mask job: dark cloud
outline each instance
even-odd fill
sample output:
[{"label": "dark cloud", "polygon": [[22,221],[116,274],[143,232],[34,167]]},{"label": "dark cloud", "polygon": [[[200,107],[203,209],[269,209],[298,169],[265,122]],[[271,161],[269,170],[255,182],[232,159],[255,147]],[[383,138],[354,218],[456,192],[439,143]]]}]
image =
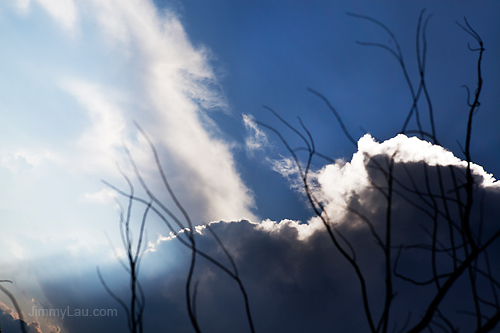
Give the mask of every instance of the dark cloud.
[{"label": "dark cloud", "polygon": [[[463,212],[457,202],[458,195],[464,201],[465,164],[442,148],[414,139],[400,137],[380,144],[370,139],[361,143],[358,151],[349,162],[340,162],[326,167],[313,175],[318,182],[314,193],[323,200],[341,245],[351,256],[353,251],[366,283],[371,311],[376,320],[381,317],[385,293],[385,277],[384,254],[367,222],[371,224],[380,239],[385,240],[387,199],[382,192],[387,192],[387,176],[391,156],[394,156],[392,213],[393,268],[400,244],[414,246],[403,249],[395,272],[417,281],[426,281],[432,277],[431,232],[434,225],[433,204],[439,208],[436,231],[438,248],[449,247],[450,239],[448,220],[457,221]],[[248,294],[256,330],[260,332],[295,332],[316,331],[363,332],[369,330],[363,306],[360,284],[353,268],[335,247],[325,228],[316,217],[305,223],[290,221],[253,223],[247,220],[210,223],[212,228],[232,255]],[[162,238],[143,256],[140,279],[146,294],[145,331],[193,332],[186,310],[185,287],[191,252],[174,238]],[[119,305],[104,291],[94,272],[85,272],[59,281],[43,282],[42,286],[50,306],[55,308],[88,309],[118,308],[118,317],[65,317],[62,321],[68,333],[126,331],[126,317]],[[197,316],[202,332],[242,332],[248,329],[243,298],[236,282],[218,267],[198,255],[194,281],[198,281]],[[473,166],[475,182],[471,226],[478,242],[483,242],[498,229],[500,188],[493,178],[478,166]],[[417,322],[436,292],[435,283],[419,286],[393,276],[394,294],[390,330],[401,328],[407,320],[410,326]],[[468,274],[464,274],[454,285],[439,307],[443,315],[464,331],[474,330],[475,318],[466,313],[474,311]],[[207,229],[199,228],[197,247],[231,270],[231,265],[221,248]],[[127,301],[129,293],[126,273],[118,265],[103,268],[103,274],[115,293]],[[499,240],[489,248],[490,268],[483,257],[477,263],[483,271],[490,269],[492,277],[500,274],[499,266],[493,264],[498,257],[500,246]],[[477,272],[477,292],[488,302],[495,302],[490,281]],[[438,274],[444,274],[453,267],[449,251],[440,251],[435,257]],[[462,251],[460,235],[454,230],[457,252]],[[484,314],[490,316],[492,309],[484,305]],[[448,198],[445,210],[443,196]],[[455,224],[452,229],[461,228]]]},{"label": "dark cloud", "polygon": [[[0,302],[0,323],[1,331],[5,333],[16,333],[21,332],[21,325],[23,325],[27,333],[42,333],[39,322],[32,322],[28,324],[27,322],[21,320],[16,312],[5,304]],[[57,333],[57,331],[53,331],[55,332],[50,333]]]}]

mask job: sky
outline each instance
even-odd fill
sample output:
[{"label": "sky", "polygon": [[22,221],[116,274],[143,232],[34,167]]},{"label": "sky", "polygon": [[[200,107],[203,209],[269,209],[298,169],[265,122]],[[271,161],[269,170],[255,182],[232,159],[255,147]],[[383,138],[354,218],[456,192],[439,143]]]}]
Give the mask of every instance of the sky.
[{"label": "sky", "polygon": [[[500,188],[494,177],[500,173],[499,95],[500,81],[500,5],[495,1],[391,1],[338,1],[66,0],[9,0],[0,2],[0,39],[3,43],[0,70],[0,163],[1,278],[14,281],[3,285],[16,296],[31,332],[103,332],[127,330],[125,312],[105,291],[96,272],[97,265],[109,286],[122,298],[128,298],[127,275],[116,258],[125,258],[120,235],[120,205],[127,208],[127,200],[104,182],[128,193],[129,187],[121,172],[131,179],[137,196],[148,198],[127,156],[128,150],[150,191],[178,216],[182,215],[167,193],[147,140],[135,124],[139,125],[154,144],[171,187],[196,226],[211,225],[234,258],[247,289],[257,331],[320,331],[336,327],[337,331],[366,331],[358,287],[346,262],[334,250],[324,228],[309,205],[286,147],[272,131],[254,125],[252,118],[278,129],[293,148],[303,145],[299,138],[264,106],[271,108],[297,129],[300,117],[313,138],[317,151],[331,159],[314,158],[310,178],[316,182],[313,191],[323,201],[326,211],[358,248],[363,270],[377,273],[380,269],[373,240],[367,240],[366,230],[344,207],[359,204],[374,221],[383,220],[380,199],[369,185],[382,181],[381,176],[369,168],[362,156],[395,156],[396,173],[404,178],[408,169],[421,186],[427,178],[419,163],[426,162],[432,175],[442,166],[464,168],[464,147],[468,113],[466,84],[473,92],[477,83],[477,53],[467,48],[476,46],[474,39],[457,25],[466,19],[484,41],[483,84],[479,111],[474,115],[471,148],[478,198],[484,194],[484,214],[476,210],[488,231],[493,231]],[[184,290],[191,255],[156,214],[148,214],[140,275],[146,296],[145,331],[193,332],[186,310]],[[345,14],[368,15],[388,25],[399,41],[411,82],[419,86],[415,39],[419,13],[433,14],[427,26],[426,82],[433,104],[438,146],[409,136],[398,135],[412,105],[411,95],[397,60],[387,50],[356,44],[360,41],[396,46],[388,34],[374,23]],[[231,332],[248,330],[242,298],[234,281],[208,262],[200,259],[195,274],[200,283],[197,310],[202,331]],[[29,315],[35,309],[117,309],[118,316],[67,317]],[[229,267],[229,262],[208,231],[200,226],[196,235],[200,248]],[[5,333],[18,328],[11,299],[0,294],[0,324]],[[422,213],[400,198],[393,213],[409,224],[417,225]],[[349,141],[326,104],[306,88],[323,93],[339,113],[357,145]],[[416,311],[429,294],[402,288],[407,297],[422,300],[409,305],[401,295],[398,308]],[[133,240],[137,242],[144,206],[135,202],[131,217]],[[371,273],[368,280],[374,304],[381,298],[380,274]],[[421,229],[414,226],[395,231],[400,239],[425,239]],[[431,128],[424,99],[419,102],[423,128]],[[408,257],[407,270],[421,259],[416,255]],[[406,314],[401,310],[393,315],[403,323]],[[408,129],[418,129],[413,116]],[[468,320],[459,323],[467,332]]]}]

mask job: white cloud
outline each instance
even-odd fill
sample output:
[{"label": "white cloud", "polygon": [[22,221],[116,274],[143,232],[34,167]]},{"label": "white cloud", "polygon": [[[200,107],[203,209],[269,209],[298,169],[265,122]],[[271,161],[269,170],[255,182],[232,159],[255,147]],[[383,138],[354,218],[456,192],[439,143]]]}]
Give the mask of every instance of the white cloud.
[{"label": "white cloud", "polygon": [[301,189],[303,184],[302,180],[296,177],[298,175],[299,171],[295,162],[292,158],[282,157],[279,159],[272,159],[268,158],[265,160],[271,164],[272,170],[280,174],[289,180],[292,188],[297,190]]},{"label": "white cloud", "polygon": [[105,187],[102,188],[102,189],[94,193],[86,193],[80,198],[81,202],[86,202],[100,204],[106,204],[112,201],[117,197],[117,193],[113,190],[109,188]]},{"label": "white cloud", "polygon": [[7,243],[9,245],[9,249],[11,253],[12,254],[18,259],[24,259],[24,251],[20,244],[14,240],[8,240]]},{"label": "white cloud", "polygon": [[[326,205],[327,214],[335,221],[342,221],[346,212],[345,208],[352,198],[372,188],[372,176],[366,164],[371,157],[381,155],[394,158],[394,162],[402,164],[421,163],[425,162],[428,166],[454,166],[460,168],[465,168],[467,164],[442,147],[414,137],[408,137],[402,134],[381,143],[377,142],[367,133],[358,142],[358,150],[352,157],[351,161],[345,162],[340,160],[326,166],[316,173],[311,173],[311,178],[316,179],[319,184],[315,193]],[[473,172],[480,180],[480,184],[485,187],[490,186],[499,187],[500,183],[495,181],[492,175],[488,173],[479,165],[472,163],[471,168]],[[415,174],[417,179],[423,175]]]},{"label": "white cloud", "polygon": [[[394,154],[394,159],[396,163],[424,162],[431,166],[439,165],[444,166],[448,166],[467,167],[467,162],[460,159],[441,146],[433,144],[427,141],[419,139],[416,137],[408,137],[403,134],[399,134],[395,137],[378,144],[368,133],[360,139],[358,143],[358,152],[372,156],[382,154],[389,156]],[[474,173],[483,178],[482,182],[483,186],[499,186],[493,175],[486,172],[483,167],[471,162],[471,168]]]},{"label": "white cloud", "polygon": [[[231,148],[234,144],[220,139],[220,131],[207,112],[208,108],[227,111],[227,103],[210,63],[210,52],[203,47],[197,47],[192,44],[176,14],[167,10],[160,12],[150,0],[67,0],[63,1],[38,0],[29,2],[18,2],[17,6],[27,11],[36,4],[42,7],[63,31],[78,31],[77,38],[68,43],[68,34],[47,36],[49,46],[63,44],[66,51],[52,50],[59,60],[49,65],[55,69],[44,74],[55,76],[43,80],[44,84],[59,83],[58,89],[74,98],[83,109],[88,120],[83,122],[80,110],[69,103],[64,105],[65,109],[54,112],[60,121],[59,127],[66,128],[65,120],[79,119],[78,123],[67,124],[82,134],[76,140],[74,136],[69,140],[57,142],[58,148],[38,141],[37,146],[51,152],[51,161],[78,177],[86,176],[94,179],[121,180],[115,166],[118,161],[125,172],[129,171],[122,151],[122,136],[129,146],[147,180],[151,182],[154,190],[163,191],[161,184],[155,181],[159,176],[155,171],[149,148],[131,125],[133,120],[137,120],[151,138],[159,152],[175,191],[196,222],[225,219],[255,218],[251,210],[254,204],[252,194],[242,181],[236,167]],[[45,68],[47,59],[41,58],[37,68]],[[74,59],[74,54],[88,54],[85,58]],[[60,100],[68,100],[67,96],[59,95]],[[30,152],[28,142],[23,149]],[[39,58],[33,57],[31,64]],[[67,116],[71,111],[75,116]]]},{"label": "white cloud", "polygon": [[244,124],[246,128],[250,133],[246,138],[245,142],[247,150],[251,152],[251,151],[264,148],[269,145],[268,140],[266,135],[258,126],[251,115],[242,115]]},{"label": "white cloud", "polygon": [[[120,244],[118,225],[119,217],[111,202],[116,193],[102,187],[99,181],[103,178],[120,187],[127,186],[116,169],[116,161],[129,176],[133,176],[123,153],[122,136],[129,146],[145,178],[155,191],[165,193],[148,146],[131,124],[136,119],[155,143],[175,192],[196,224],[218,219],[254,218],[252,212],[253,198],[237,171],[231,148],[234,144],[220,139],[220,132],[204,108],[226,108],[226,102],[211,67],[209,51],[192,45],[178,18],[171,12],[158,12],[151,1],[75,1],[62,2],[48,1],[18,2],[11,14],[18,15],[7,28],[13,30],[12,37],[24,33],[26,38],[8,41],[14,76],[6,79],[12,87],[23,86],[21,98],[12,97],[12,103],[2,104],[4,122],[9,130],[4,132],[4,144],[0,150],[0,172],[3,177],[2,218],[8,222],[3,231],[4,236],[16,243],[2,245],[8,255],[2,263],[19,266],[25,277],[23,289],[38,288],[27,263],[44,266],[55,263],[53,257],[63,252],[69,257],[85,256],[88,260],[76,264],[75,274],[90,267],[95,279],[95,263],[115,261],[114,257],[98,255],[111,252],[103,232],[109,234],[114,244]],[[154,222],[146,228],[152,234],[168,232],[165,226]],[[37,30],[21,28],[36,22]],[[18,69],[22,69],[25,81],[19,81]],[[60,276],[60,270],[42,274]],[[54,26],[64,33],[54,33]],[[137,193],[142,194],[136,183]]]},{"label": "white cloud", "polygon": [[6,152],[2,154],[1,161],[1,165],[6,168],[14,172],[18,173],[26,171],[38,166],[42,159],[42,155],[34,153],[29,153],[23,150],[20,150],[13,153]]},{"label": "white cloud", "polygon": [[73,95],[88,113],[88,117],[91,123],[86,129],[77,142],[77,161],[76,165],[81,169],[88,171],[99,172],[108,172],[115,169],[115,164],[118,160],[118,149],[121,145],[125,123],[122,110],[116,104],[116,96],[120,95],[112,89],[102,87],[101,85],[74,80],[66,80],[63,84],[63,88]]},{"label": "white cloud", "polygon": [[264,230],[270,233],[279,233],[286,228],[291,229],[295,229],[297,233],[297,239],[300,241],[304,241],[308,239],[317,231],[323,230],[324,226],[318,219],[313,219],[308,222],[310,223],[300,223],[300,221],[286,220],[282,220],[278,223],[269,219],[267,219],[256,225],[256,228]]},{"label": "white cloud", "polygon": [[169,165],[175,166],[176,183],[193,192],[188,195],[199,203],[204,202],[199,208],[204,209],[203,219],[238,219],[242,217],[254,218],[249,209],[253,204],[252,196],[237,174],[229,144],[216,137],[217,128],[204,112],[203,108],[225,107],[225,100],[218,90],[216,78],[209,64],[206,51],[202,48],[197,49],[190,42],[178,18],[172,13],[167,12],[161,15],[149,1],[108,1],[93,1],[94,13],[108,38],[123,44],[131,58],[140,62],[138,67],[134,67],[137,80],[143,83],[143,91],[138,93],[138,98],[142,98],[146,107],[145,112],[138,120],[159,148],[167,149],[169,157]]},{"label": "white cloud", "polygon": [[[35,0],[60,24],[67,30],[70,31],[74,29],[77,19],[77,9],[73,0]],[[29,1],[18,1],[18,6],[21,8],[25,8],[29,5]]]},{"label": "white cloud", "polygon": [[14,0],[16,6],[22,13],[26,13],[28,11],[30,4],[30,0]]},{"label": "white cloud", "polygon": [[[101,83],[108,78],[86,78],[84,73],[56,78],[61,88],[75,98],[87,114],[89,124],[80,124],[84,131],[79,139],[55,152],[53,158],[72,173],[76,171],[101,178],[108,178],[117,175],[116,162],[123,162],[122,137],[129,146],[146,178],[152,182],[160,176],[150,173],[155,171],[148,146],[139,134],[126,136],[136,130],[131,126],[125,130],[132,120],[137,120],[152,139],[161,156],[169,174],[174,177],[173,185],[185,206],[193,212],[194,220],[238,219],[243,217],[255,218],[250,209],[253,205],[253,196],[239,177],[231,151],[231,143],[218,138],[219,129],[206,113],[205,109],[226,108],[226,100],[220,92],[217,81],[209,62],[209,52],[203,48],[197,48],[193,46],[175,14],[167,11],[160,13],[151,1],[140,0],[122,1],[111,0],[64,2],[60,8],[52,1],[45,0],[39,2],[66,30],[74,27],[78,13],[77,8],[81,8],[82,21],[81,36],[85,37],[90,31],[86,30],[88,22],[97,22],[103,43],[108,46],[102,56],[119,59],[124,67],[120,69],[131,82]],[[127,171],[126,162],[121,165]],[[155,181],[157,189],[162,187]]]},{"label": "white cloud", "polygon": [[119,43],[123,44],[127,46],[130,39],[130,31],[127,26],[124,15],[120,9],[116,7],[116,4],[111,1],[104,0],[102,1],[94,1],[95,5],[99,8],[95,15],[96,15],[96,19],[101,26],[107,36],[112,44]]}]

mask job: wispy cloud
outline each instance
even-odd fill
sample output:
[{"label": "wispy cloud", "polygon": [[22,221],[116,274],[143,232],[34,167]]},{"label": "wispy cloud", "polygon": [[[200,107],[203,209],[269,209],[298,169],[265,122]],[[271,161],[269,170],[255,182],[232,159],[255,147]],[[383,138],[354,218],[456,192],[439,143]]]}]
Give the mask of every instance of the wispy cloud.
[{"label": "wispy cloud", "polygon": [[[77,10],[75,4],[73,0],[33,0],[38,4],[44,8],[54,19],[58,23],[66,30],[71,31],[74,29],[77,21]],[[19,0],[18,3],[20,8],[22,8],[26,10],[29,4],[29,0],[27,1]]]},{"label": "wispy cloud", "polygon": [[242,115],[244,124],[246,128],[249,132],[245,140],[246,148],[250,153],[254,150],[261,149],[265,147],[269,144],[266,134],[258,127],[251,115]]},{"label": "wispy cloud", "polygon": [[[50,85],[56,82],[60,85],[52,88],[71,96],[85,113],[86,121],[78,123],[80,136],[56,147],[45,145],[56,165],[76,175],[96,178],[119,179],[115,164],[119,161],[126,170],[122,147],[123,137],[149,180],[155,179],[154,162],[144,141],[131,125],[133,120],[138,121],[152,139],[163,158],[163,163],[181,200],[193,213],[194,220],[238,219],[242,217],[252,218],[253,196],[238,174],[231,148],[233,144],[220,138],[218,126],[211,120],[207,110],[212,109],[227,111],[227,104],[211,66],[209,50],[192,45],[177,15],[169,10],[159,11],[151,1],[142,0],[124,1],[109,0],[97,1],[62,1],[38,0],[29,2],[17,2],[18,7],[30,13],[26,19],[35,14],[32,7],[39,6],[65,31],[79,31],[76,35],[47,36],[47,39],[71,39],[68,46],[75,49],[61,57],[65,68],[53,71],[55,77],[46,78],[45,82]],[[118,69],[128,81],[117,81],[99,72],[93,72],[95,59],[103,59],[107,62],[122,64]],[[95,58],[70,58],[78,49],[89,54],[89,47],[94,48]],[[81,118],[80,110],[66,109],[65,113],[74,111],[74,118]],[[77,69],[90,64],[92,69],[88,73]],[[44,67],[46,59],[40,59],[39,69]],[[44,142],[37,142],[39,148]]]},{"label": "wispy cloud", "polygon": [[217,88],[216,78],[210,66],[206,51],[202,48],[195,48],[189,40],[178,18],[171,12],[159,13],[152,3],[145,1],[93,1],[93,12],[103,31],[111,43],[125,49],[130,58],[139,62],[133,66],[135,80],[141,83],[141,90],[134,92],[135,98],[142,100],[143,108],[140,115],[136,112],[123,114],[129,119],[135,116],[161,150],[165,151],[169,160],[168,165],[174,165],[176,183],[191,192],[189,196],[199,203],[204,201],[201,207],[205,219],[231,219],[247,216],[254,217],[249,209],[253,202],[251,194],[241,180],[236,170],[229,144],[216,137],[218,129],[205,112],[204,108],[225,107],[225,100]]},{"label": "wispy cloud", "polygon": [[[13,241],[0,247],[9,255],[2,259],[8,277],[17,276],[20,288],[52,307],[48,289],[39,290],[44,283],[67,274],[86,274],[95,280],[95,264],[105,265],[115,261],[104,233],[109,234],[114,244],[120,244],[120,236],[117,228],[119,217],[112,199],[116,194],[102,185],[99,179],[106,179],[120,187],[125,183],[116,168],[116,163],[133,178],[123,151],[122,142],[127,144],[152,190],[165,193],[148,146],[131,122],[137,120],[154,142],[175,192],[197,224],[219,219],[234,220],[244,217],[253,219],[253,197],[239,175],[232,151],[233,143],[224,140],[209,112],[228,112],[226,101],[210,63],[210,51],[191,43],[177,15],[169,11],[158,11],[152,1],[77,0],[65,1],[16,1],[14,9],[1,2],[2,11],[12,15],[12,21],[3,21],[14,36],[24,35],[22,39],[9,39],[9,87],[24,87],[16,90],[20,98],[2,99],[2,118],[8,126],[0,153],[0,175],[5,180],[0,213],[4,220],[3,235]],[[168,230],[162,225],[150,223],[148,232],[168,234]],[[63,252],[65,262],[73,261],[71,273],[56,259]],[[32,23],[37,28],[24,30]],[[103,291],[98,283],[94,290]],[[58,268],[47,271],[49,266]],[[16,292],[21,299],[23,292]]]}]

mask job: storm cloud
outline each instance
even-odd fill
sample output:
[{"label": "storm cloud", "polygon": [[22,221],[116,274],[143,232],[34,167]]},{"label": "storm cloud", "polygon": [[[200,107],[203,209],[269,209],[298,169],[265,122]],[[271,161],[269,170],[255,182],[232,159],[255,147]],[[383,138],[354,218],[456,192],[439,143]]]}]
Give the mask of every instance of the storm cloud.
[{"label": "storm cloud", "polygon": [[[305,222],[291,220],[252,222],[247,220],[211,222],[210,227],[222,241],[234,260],[249,297],[253,317],[257,331],[266,332],[284,331],[293,332],[334,330],[343,332],[368,330],[359,283],[353,268],[335,247],[321,221],[315,216]],[[314,175],[318,183],[315,194],[322,199],[334,228],[350,243],[366,282],[371,307],[375,319],[381,315],[385,290],[384,255],[367,221],[380,237],[384,238],[386,218],[386,199],[377,188],[387,186],[385,177],[390,159],[394,159],[393,176],[396,181],[392,205],[393,227],[393,264],[400,245],[420,245],[424,248],[431,245],[430,230],[433,220],[429,215],[430,197],[418,193],[432,193],[438,198],[441,192],[439,182],[448,194],[455,186],[454,182],[463,182],[466,163],[441,147],[416,138],[401,135],[381,143],[368,136],[360,138],[357,151],[349,161],[338,161],[319,170]],[[175,237],[158,237],[143,256],[141,278],[146,294],[145,329],[162,328],[179,332],[192,331],[187,314],[184,291],[191,251],[179,243]],[[203,331],[212,332],[245,331],[248,327],[242,295],[235,281],[219,268],[199,256],[195,272],[198,288],[196,309],[199,323]],[[476,185],[474,199],[478,201],[471,223],[481,242],[498,230],[498,203],[500,199],[500,188],[496,180],[475,164],[472,168]],[[394,278],[393,328],[400,329],[408,319],[407,326],[416,323],[434,295],[434,285],[416,286],[400,278]],[[475,326],[475,318],[462,315],[460,311],[471,311],[467,277],[457,281],[443,302],[441,312],[467,332]],[[104,295],[75,294],[67,298],[79,288],[62,287],[57,283],[43,283],[47,298],[54,307],[80,307],[113,306],[113,302]],[[403,250],[395,272],[421,282],[432,278],[430,251],[420,248]],[[231,266],[222,249],[205,227],[198,227],[196,236],[198,248],[231,270]],[[99,322],[76,317],[64,319],[63,324],[73,332],[83,332],[123,324],[123,312],[119,318],[100,318]],[[442,274],[451,268],[445,252],[437,257],[439,270]],[[113,288],[125,298],[128,293],[127,283],[123,280]],[[446,239],[447,226],[442,220],[438,231],[440,239]],[[495,257],[500,249],[500,242],[496,241],[489,249],[490,256]],[[478,291],[489,298],[491,285],[484,283]],[[458,218],[458,212],[450,203],[449,209],[454,220]],[[499,268],[493,264],[491,276],[500,274]],[[98,290],[97,278],[89,277],[94,287]],[[341,241],[344,249],[348,243]],[[77,304],[70,299],[79,299]]]}]

